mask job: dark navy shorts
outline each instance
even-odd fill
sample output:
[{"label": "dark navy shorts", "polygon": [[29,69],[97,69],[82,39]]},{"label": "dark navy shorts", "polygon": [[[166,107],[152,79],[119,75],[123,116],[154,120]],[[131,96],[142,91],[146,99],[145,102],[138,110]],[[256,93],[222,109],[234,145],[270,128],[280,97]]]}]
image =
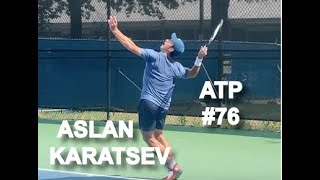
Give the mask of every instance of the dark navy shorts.
[{"label": "dark navy shorts", "polygon": [[162,130],[164,128],[166,115],[167,115],[167,110],[158,106],[154,103],[148,100],[142,99],[141,98],[138,108],[139,124],[139,128],[143,130],[144,131],[152,131],[156,129]]}]

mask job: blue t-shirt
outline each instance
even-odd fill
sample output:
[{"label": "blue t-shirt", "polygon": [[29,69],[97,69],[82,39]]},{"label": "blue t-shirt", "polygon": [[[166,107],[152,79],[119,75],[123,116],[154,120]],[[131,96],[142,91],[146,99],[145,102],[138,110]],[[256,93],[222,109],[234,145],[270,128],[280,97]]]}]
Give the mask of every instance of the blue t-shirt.
[{"label": "blue t-shirt", "polygon": [[158,52],[152,49],[141,49],[141,56],[146,62],[143,78],[143,85],[141,95],[141,99],[145,99],[153,102],[164,109],[168,109],[170,105],[171,99],[175,84],[174,83],[174,78],[182,78],[186,79],[188,77],[188,73],[187,68],[182,66],[181,63],[175,61],[171,61],[168,59],[166,54],[162,52]]}]

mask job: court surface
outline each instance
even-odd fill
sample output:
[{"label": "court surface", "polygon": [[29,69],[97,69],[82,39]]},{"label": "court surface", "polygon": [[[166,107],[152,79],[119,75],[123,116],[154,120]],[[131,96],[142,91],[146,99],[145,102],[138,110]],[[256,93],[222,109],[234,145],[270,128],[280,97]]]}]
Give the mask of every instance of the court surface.
[{"label": "court surface", "polygon": [[63,171],[47,169],[38,169],[38,179],[41,180],[136,180],[136,178],[127,178],[119,176],[111,176],[94,174],[84,173],[75,172],[67,171]]},{"label": "court surface", "polygon": [[[164,134],[170,142],[176,156],[175,159],[180,164],[184,171],[179,180],[238,180],[281,180],[281,139],[279,133],[260,132],[239,130],[221,129],[188,128],[168,127]],[[38,180],[82,180],[86,179],[91,180],[148,179],[161,179],[167,175],[167,171],[165,167],[160,165],[150,166],[143,166],[139,165],[133,166],[125,164],[123,165],[102,165],[98,166],[90,165],[50,165],[50,147],[75,147],[79,148],[85,146],[95,147],[97,149],[104,147],[146,147],[138,130],[134,131],[134,139],[60,139],[56,138],[58,131],[60,127],[60,123],[39,122],[38,127]]]}]

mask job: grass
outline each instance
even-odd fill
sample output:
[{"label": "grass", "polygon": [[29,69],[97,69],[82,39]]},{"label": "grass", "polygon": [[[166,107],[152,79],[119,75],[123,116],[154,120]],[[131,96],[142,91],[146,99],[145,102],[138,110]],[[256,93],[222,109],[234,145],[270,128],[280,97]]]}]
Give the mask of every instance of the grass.
[{"label": "grass", "polygon": [[[62,110],[56,109],[58,110],[38,110],[38,118],[44,119],[59,120],[86,120],[105,121],[107,118],[107,113],[100,111],[82,111]],[[217,127],[229,129],[257,130],[264,131],[278,132],[281,131],[281,122],[277,121],[250,120],[241,119],[239,123],[234,126],[230,125],[226,119],[223,119],[221,126],[217,125],[216,121],[212,123],[213,124],[209,126],[215,128]],[[166,124],[171,125],[193,126],[196,127],[204,127],[202,124],[202,117],[186,116],[167,115],[166,120]],[[135,123],[139,122],[138,121],[138,113],[116,112],[110,112],[110,116],[109,120],[115,121],[122,120],[126,121],[131,120]]]}]

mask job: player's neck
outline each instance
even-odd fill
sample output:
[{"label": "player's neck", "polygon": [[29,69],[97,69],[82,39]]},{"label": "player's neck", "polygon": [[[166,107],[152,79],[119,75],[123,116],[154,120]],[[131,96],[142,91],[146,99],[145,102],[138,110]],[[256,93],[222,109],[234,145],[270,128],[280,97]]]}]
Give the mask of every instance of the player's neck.
[{"label": "player's neck", "polygon": [[174,60],[171,56],[170,54],[172,53],[166,53],[167,55],[167,59],[171,62],[175,61]]}]

